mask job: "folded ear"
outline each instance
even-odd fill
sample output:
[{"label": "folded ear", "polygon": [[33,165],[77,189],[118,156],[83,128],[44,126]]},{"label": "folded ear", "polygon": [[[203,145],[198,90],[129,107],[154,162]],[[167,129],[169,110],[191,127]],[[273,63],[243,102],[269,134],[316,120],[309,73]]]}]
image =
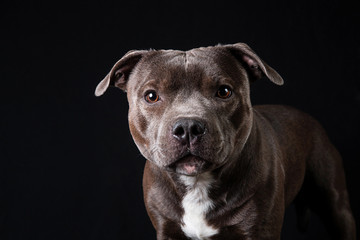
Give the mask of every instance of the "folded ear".
[{"label": "folded ear", "polygon": [[283,85],[284,82],[282,78],[274,69],[269,66],[257,56],[253,50],[247,45],[243,43],[239,43],[235,44],[229,45],[224,45],[239,61],[243,63],[246,69],[249,73],[250,81],[254,81],[263,77],[266,76],[269,80],[278,85]]},{"label": "folded ear", "polygon": [[126,54],[117,62],[115,64],[110,71],[102,81],[98,84],[96,88],[95,93],[96,96],[100,96],[106,91],[109,86],[115,86],[125,91],[126,87],[127,79],[128,81],[129,76],[136,65],[147,51],[143,50],[142,51],[134,50],[135,51],[130,51]]}]

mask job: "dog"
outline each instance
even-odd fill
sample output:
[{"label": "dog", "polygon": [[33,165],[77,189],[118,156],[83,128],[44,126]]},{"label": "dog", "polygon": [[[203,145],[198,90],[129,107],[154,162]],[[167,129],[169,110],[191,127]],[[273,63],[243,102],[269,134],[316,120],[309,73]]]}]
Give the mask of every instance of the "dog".
[{"label": "dog", "polygon": [[300,228],[306,228],[310,210],[319,214],[332,237],[338,240],[355,240],[355,223],[350,207],[341,157],[318,122],[308,115],[291,107],[271,105],[252,106],[250,99],[250,83],[264,77],[278,85],[283,85],[283,78],[260,58],[249,46],[243,43],[198,48],[187,51],[167,50],[131,50],[119,60],[96,88],[95,95],[100,96],[111,86],[115,86],[127,92],[129,126],[133,139],[146,161],[143,179],[144,199],[148,214],[157,233],[157,239],[178,240],[183,239],[210,240],[221,239],[280,239],[285,209],[290,203],[294,202]]}]

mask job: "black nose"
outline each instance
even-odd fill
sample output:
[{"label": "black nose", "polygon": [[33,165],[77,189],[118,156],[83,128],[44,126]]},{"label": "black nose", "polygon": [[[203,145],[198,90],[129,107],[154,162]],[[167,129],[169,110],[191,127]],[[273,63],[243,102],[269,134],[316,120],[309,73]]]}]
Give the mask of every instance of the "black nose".
[{"label": "black nose", "polygon": [[190,144],[194,143],[198,140],[199,140],[201,136],[205,134],[205,128],[204,124],[196,120],[190,119],[181,119],[175,123],[173,127],[172,132],[173,137],[184,144]]}]

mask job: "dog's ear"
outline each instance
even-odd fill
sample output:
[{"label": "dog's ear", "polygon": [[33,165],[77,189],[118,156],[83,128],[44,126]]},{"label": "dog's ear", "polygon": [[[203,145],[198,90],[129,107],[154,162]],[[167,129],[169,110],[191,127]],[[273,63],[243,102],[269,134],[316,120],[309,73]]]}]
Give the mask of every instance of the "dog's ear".
[{"label": "dog's ear", "polygon": [[284,82],[282,78],[274,69],[269,66],[257,56],[253,50],[246,44],[242,43],[235,44],[229,45],[224,45],[237,59],[243,63],[246,69],[249,73],[250,81],[254,81],[263,77],[266,76],[269,80],[278,85],[283,85]]},{"label": "dog's ear", "polygon": [[118,87],[126,92],[126,84],[130,74],[136,65],[144,55],[149,51],[141,50],[134,50],[130,51],[126,54],[117,62],[115,64],[110,71],[106,76],[97,86],[95,92],[95,96],[100,96],[106,91],[109,86],[114,86]]}]

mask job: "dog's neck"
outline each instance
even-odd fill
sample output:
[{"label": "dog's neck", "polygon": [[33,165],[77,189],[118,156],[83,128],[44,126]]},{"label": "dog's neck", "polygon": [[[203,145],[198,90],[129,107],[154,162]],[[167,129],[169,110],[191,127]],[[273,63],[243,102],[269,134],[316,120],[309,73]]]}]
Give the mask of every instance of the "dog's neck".
[{"label": "dog's neck", "polygon": [[213,200],[209,197],[209,193],[214,184],[214,180],[211,173],[207,172],[196,177],[192,176],[181,176],[180,179],[187,189],[185,194],[181,202],[184,212],[182,219],[183,223],[181,227],[183,232],[192,239],[207,239],[209,237],[218,233],[218,229],[212,227],[207,223],[206,218],[207,213],[211,211],[215,206]]}]

